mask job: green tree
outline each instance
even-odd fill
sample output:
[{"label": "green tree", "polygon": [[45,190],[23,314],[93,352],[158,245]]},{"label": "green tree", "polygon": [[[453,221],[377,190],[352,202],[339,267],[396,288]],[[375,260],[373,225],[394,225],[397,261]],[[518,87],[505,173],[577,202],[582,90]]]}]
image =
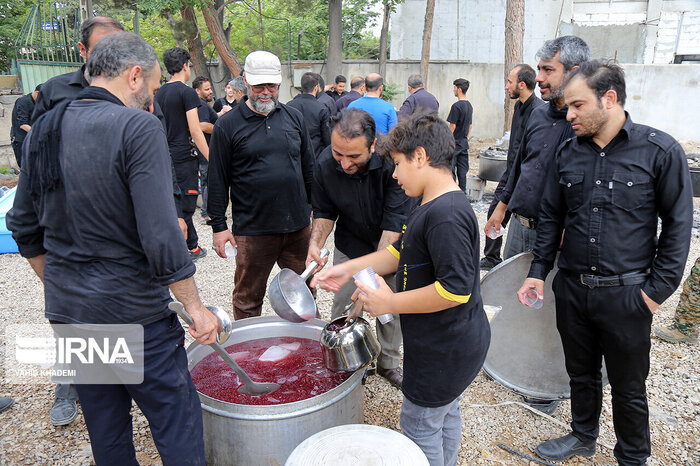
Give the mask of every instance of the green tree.
[{"label": "green tree", "polygon": [[31,9],[35,0],[0,0],[0,71],[9,72],[12,59],[15,58],[14,44]]}]

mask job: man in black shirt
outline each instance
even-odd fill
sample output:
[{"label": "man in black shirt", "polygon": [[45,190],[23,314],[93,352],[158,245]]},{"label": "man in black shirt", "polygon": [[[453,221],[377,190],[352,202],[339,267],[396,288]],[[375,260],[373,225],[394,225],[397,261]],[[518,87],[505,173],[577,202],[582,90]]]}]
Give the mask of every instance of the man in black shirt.
[{"label": "man in black shirt", "polygon": [[245,95],[246,88],[242,77],[239,76],[229,81],[225,87],[225,95],[214,102],[213,107],[214,111],[220,116],[227,112],[237,105],[242,97]]},{"label": "man in black shirt", "polygon": [[[278,102],[279,85],[282,79],[280,60],[274,55],[265,51],[254,51],[247,56],[244,66],[248,95],[240,104],[217,120],[211,137],[212,151],[208,176],[209,180],[208,211],[213,232],[213,247],[220,257],[226,258],[225,247],[227,242],[237,249],[233,297],[234,317],[238,319],[260,315],[268,277],[274,263],[299,273],[304,270],[310,235],[310,193],[313,175],[314,153],[301,113]],[[232,230],[227,229],[226,212],[229,202],[229,193],[232,206]]]},{"label": "man in black shirt", "polygon": [[208,146],[199,122],[198,110],[200,100],[195,90],[185,84],[191,77],[189,53],[184,49],[176,47],[163,52],[163,63],[172,79],[159,89],[155,97],[162,110],[166,120],[168,144],[176,175],[178,185],[182,193],[181,209],[187,228],[187,246],[194,261],[206,255],[206,250],[198,245],[198,236],[192,218],[196,208],[197,198],[199,194],[198,182],[199,164],[194,149],[208,160]]},{"label": "man in black shirt", "polygon": [[468,138],[472,128],[473,109],[471,104],[466,98],[466,93],[470,84],[468,80],[460,78],[453,81],[454,89],[454,95],[458,98],[457,102],[453,104],[447,119],[455,141],[455,151],[452,166],[453,173],[455,176],[461,189],[466,192],[466,178],[469,168],[468,150],[469,148]]},{"label": "man in black shirt", "polygon": [[[86,65],[82,65],[79,70],[54,77],[43,83],[35,104],[31,118],[32,126],[39,117],[61,103],[74,100],[81,91],[88,85]],[[123,26],[117,21],[111,18],[99,16],[87,19],[80,25],[81,40],[78,44],[82,58],[87,61],[93,48],[105,36],[123,31]],[[77,416],[78,411],[76,402],[78,398],[77,392],[72,384],[59,383],[56,387],[56,398],[50,412],[50,417],[52,424],[57,426],[70,424]]]},{"label": "man in black shirt", "polygon": [[[410,209],[415,203],[405,195],[392,176],[394,169],[393,164],[387,159],[374,152],[376,141],[374,120],[369,113],[356,109],[350,109],[335,116],[331,147],[326,148],[318,158],[314,171],[314,181],[312,192],[313,222],[307,264],[314,260],[324,265],[327,259],[320,259],[320,251],[335,225],[335,247],[333,264],[337,265],[347,261],[385,248],[397,240]],[[399,389],[402,381],[400,362],[401,329],[397,318],[385,324],[377,321],[377,335],[381,345],[381,351],[377,363],[377,372]],[[331,312],[332,318],[339,317],[357,287],[350,281],[335,294]],[[395,291],[395,273],[384,278]]]},{"label": "man in black shirt", "polygon": [[590,60],[590,52],[586,42],[575,36],[562,36],[546,42],[538,52],[539,62],[536,80],[539,84],[542,99],[550,103],[533,110],[527,125],[507,182],[501,193],[498,205],[488,220],[484,231],[488,232],[492,227],[499,232],[507,210],[511,212],[517,221],[512,222],[507,237],[504,252],[504,260],[525,251],[531,251],[534,245],[538,212],[548,168],[556,149],[562,141],[573,135],[570,124],[566,120],[566,108],[563,98],[564,82],[569,73],[581,63]]},{"label": "man in black shirt", "polygon": [[321,91],[320,84],[317,79],[315,73],[308,72],[301,76],[301,94],[298,94],[294,99],[287,103],[288,106],[299,110],[302,114],[314,149],[314,153],[316,157],[331,143],[330,129],[329,124],[330,113],[327,108],[318,101],[316,97]]},{"label": "man in black shirt", "polygon": [[31,117],[41,85],[36,86],[35,90],[31,93],[21,97],[15,101],[13,108],[11,122],[11,130],[10,134],[12,146],[17,164],[21,169],[22,148],[23,142],[27,134],[31,128]]},{"label": "man in black shirt", "polygon": [[[626,96],[624,74],[618,65],[595,61],[585,63],[572,73],[564,94],[569,119],[576,135],[561,146],[551,168],[542,200],[533,262],[527,279],[517,295],[524,305],[528,294],[543,296],[544,280],[551,269],[564,231],[558,273],[553,282],[557,313],[557,326],[563,344],[567,371],[571,380],[572,434],[542,443],[535,451],[549,461],[563,461],[574,455],[594,455],[602,402],[601,361],[604,357],[612,392],[612,405],[617,443],[614,453],[620,465],[643,465],[651,452],[645,380],[649,371],[650,332],[653,313],[674,291],[680,283],[688,254],[692,223],[692,188],[684,151],[672,137],[656,129],[634,123],[623,108]],[[658,217],[661,221],[661,234],[657,237]]]},{"label": "man in black shirt", "polygon": [[[337,112],[335,100],[326,93],[321,91],[317,96],[317,100],[321,103],[328,108],[330,115],[334,115]],[[325,82],[323,78],[319,73],[315,73],[317,79],[322,90],[325,88]]]},{"label": "man in black shirt", "polygon": [[362,97],[365,92],[365,81],[364,77],[357,76],[351,79],[351,90],[344,95],[336,101],[336,112],[339,112],[346,108],[352,102]]},{"label": "man in black shirt", "polygon": [[[498,204],[500,195],[508,180],[509,174],[519,148],[525,128],[533,109],[545,103],[534,94],[535,83],[535,71],[528,64],[518,64],[510,71],[505,88],[507,95],[512,99],[517,99],[513,113],[507,157],[507,167],[494,193],[494,198],[489,208],[488,217],[490,217]],[[491,239],[487,234],[485,241],[484,253],[485,257],[480,262],[481,270],[489,270],[501,262],[500,252],[502,244],[502,238]],[[507,211],[500,226],[505,227],[511,215]]]},{"label": "man in black shirt", "polygon": [[333,85],[329,85],[325,92],[336,102],[343,96],[349,94],[345,89],[347,80],[345,76],[341,75],[337,75],[335,79],[335,83]]},{"label": "man in black shirt", "polygon": [[[199,76],[193,80],[192,85],[200,99],[200,105],[198,109],[198,115],[201,128],[204,134],[208,146],[209,144],[214,124],[218,118],[217,114],[209,104],[212,100],[213,92],[209,79],[203,76]],[[197,157],[199,165],[199,176],[200,188],[202,199],[201,214],[203,225],[210,219],[206,211],[208,188],[207,178],[208,166],[208,160],[198,153]]]},{"label": "man in black shirt", "polygon": [[[159,85],[160,67],[154,50],[135,34],[122,32],[107,36],[93,48],[87,67],[93,82],[71,102],[64,102],[37,120],[25,144],[26,157],[13,208],[6,219],[21,252],[44,283],[46,316],[52,323],[101,325],[132,324],[143,325],[144,358],[143,383],[127,385],[76,384],[89,434],[93,455],[97,464],[135,464],[130,410],[134,399],[146,416],[164,464],[205,464],[200,401],[187,369],[183,329],[168,307],[171,291],[195,320],[189,331],[202,345],[216,341],[216,320],[200,301],[192,276],[196,270],[185,249],[176,219],[170,174],[171,169],[164,132],[156,117],[143,110],[152,107],[152,95]],[[60,133],[60,142],[56,144],[54,134]]]}]

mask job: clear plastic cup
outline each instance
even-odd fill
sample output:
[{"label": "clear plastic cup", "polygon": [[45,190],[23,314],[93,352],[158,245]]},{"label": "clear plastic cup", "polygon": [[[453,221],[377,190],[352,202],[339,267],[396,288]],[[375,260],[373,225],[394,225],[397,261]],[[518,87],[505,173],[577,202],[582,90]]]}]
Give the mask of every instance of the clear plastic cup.
[{"label": "clear plastic cup", "polygon": [[526,293],[525,297],[527,301],[530,306],[531,307],[535,309],[541,309],[543,306],[543,302],[544,301],[539,298],[535,289],[531,289]]},{"label": "clear plastic cup", "polygon": [[236,248],[229,242],[228,241],[225,245],[224,251],[227,258],[232,258],[236,257],[237,253],[237,248]]},{"label": "clear plastic cup", "polygon": [[[370,266],[353,275],[354,279],[362,283],[375,289],[379,289],[379,285],[374,277],[375,273],[371,266]],[[394,319],[393,314],[383,314],[376,317],[382,324],[386,324]]]},{"label": "clear plastic cup", "polygon": [[502,226],[498,232],[494,226],[491,226],[488,231],[487,235],[490,239],[494,240],[504,235],[506,231],[506,228]]}]

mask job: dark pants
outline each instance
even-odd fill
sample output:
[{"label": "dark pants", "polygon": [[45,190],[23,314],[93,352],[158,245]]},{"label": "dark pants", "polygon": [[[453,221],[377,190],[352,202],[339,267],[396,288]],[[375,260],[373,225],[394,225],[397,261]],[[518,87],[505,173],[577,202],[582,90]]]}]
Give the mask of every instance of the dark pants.
[{"label": "dark pants", "polygon": [[11,144],[15,157],[18,167],[22,168],[21,167],[22,152],[22,148],[23,142],[13,141]]},{"label": "dark pants", "polygon": [[237,246],[236,267],[234,277],[233,306],[235,320],[261,315],[263,299],[267,288],[267,283],[271,270],[276,262],[280,268],[289,268],[299,275],[304,271],[310,237],[311,227],[308,226],[300,231],[284,234],[253,236],[234,236]]},{"label": "dark pants", "polygon": [[174,314],[170,317],[144,326],[144,382],[138,385],[76,385],[91,443],[93,456],[97,465],[137,465],[133,440],[132,417],[130,413],[133,399],[147,418],[154,441],[164,465],[205,465],[201,409],[201,405],[194,385],[190,377],[184,345],[184,331]]},{"label": "dark pants", "polygon": [[454,154],[452,168],[453,175],[462,191],[466,191],[466,179],[469,168],[469,164],[468,149],[457,149]]},{"label": "dark pants", "polygon": [[201,197],[202,195],[201,216],[204,218],[208,217],[207,211],[208,189],[208,167],[209,163],[206,158],[202,155],[198,153],[199,178],[199,182]]},{"label": "dark pants", "polygon": [[174,166],[178,184],[182,192],[181,209],[183,214],[183,218],[188,228],[187,244],[188,250],[193,250],[197,248],[198,244],[198,236],[192,218],[196,208],[197,199],[199,192],[198,182],[199,178],[199,165],[196,157],[191,157],[191,159],[181,162],[174,163]]},{"label": "dark pants", "polygon": [[[485,236],[484,256],[489,259],[495,262],[501,262],[501,249],[503,241],[503,236],[496,238],[498,239],[493,240],[487,236]],[[491,203],[488,210],[487,219],[490,218],[499,202],[499,197],[505,186],[506,182],[502,179],[499,183],[494,193],[494,198]],[[510,211],[506,211],[501,227],[506,227],[509,221],[511,215]]]},{"label": "dark pants", "polygon": [[613,453],[621,465],[643,465],[651,450],[645,381],[649,371],[650,335],[652,316],[641,295],[641,285],[590,288],[580,283],[575,276],[559,271],[553,282],[556,304],[557,327],[563,344],[567,371],[570,378],[572,419],[572,429],[575,436],[582,440],[593,440],[598,437],[602,398],[601,357],[604,357],[612,392],[613,421],[617,440]]}]

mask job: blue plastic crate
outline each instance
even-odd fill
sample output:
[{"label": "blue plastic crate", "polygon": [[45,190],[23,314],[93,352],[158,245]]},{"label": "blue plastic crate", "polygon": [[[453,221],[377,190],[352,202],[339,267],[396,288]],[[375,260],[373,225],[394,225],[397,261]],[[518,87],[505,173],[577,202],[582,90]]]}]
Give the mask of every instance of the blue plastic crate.
[{"label": "blue plastic crate", "polygon": [[6,213],[12,208],[16,191],[16,188],[13,188],[8,191],[1,194],[4,194],[0,198],[0,253],[18,253],[18,247],[6,225]]}]

